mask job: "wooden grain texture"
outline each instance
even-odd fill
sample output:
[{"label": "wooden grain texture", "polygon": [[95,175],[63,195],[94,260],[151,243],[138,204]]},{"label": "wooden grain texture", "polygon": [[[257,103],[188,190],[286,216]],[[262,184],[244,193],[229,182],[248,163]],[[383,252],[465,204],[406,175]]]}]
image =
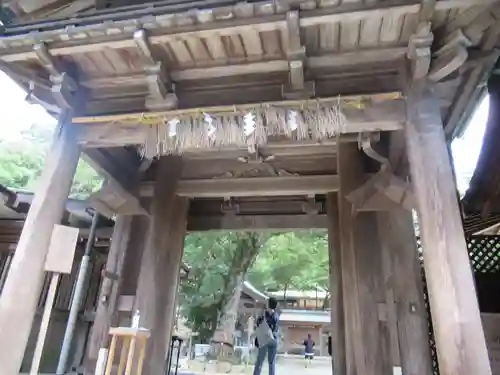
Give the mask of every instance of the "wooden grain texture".
[{"label": "wooden grain texture", "polygon": [[340,25],[339,23],[331,23],[327,24],[318,26],[320,29],[320,42],[319,40],[320,48],[324,51],[338,51],[339,47]]},{"label": "wooden grain texture", "polygon": [[[102,50],[110,47],[114,49],[133,47],[131,31],[137,27],[136,21],[145,15],[154,17],[154,22],[143,22],[153,34],[153,44],[162,43],[166,40],[171,40],[195,34],[203,39],[209,34],[236,34],[245,29],[258,28],[260,32],[279,29],[283,26],[282,14],[274,14],[274,6],[270,3],[265,3],[260,8],[269,8],[271,12],[257,11],[255,17],[233,17],[233,10],[227,8],[215,9],[231,16],[226,19],[223,17],[217,18],[202,27],[195,21],[186,22],[192,14],[172,12],[172,5],[152,8],[156,15],[152,16],[150,7],[132,11],[123,10],[104,15],[100,14],[73,17],[58,21],[12,27],[8,30],[22,35],[35,31],[40,42],[55,41],[54,55],[72,55],[77,52]],[[377,4],[358,1],[334,6],[324,6],[319,9],[305,9],[301,11],[307,19],[302,26],[309,26],[347,20],[357,21],[374,16],[414,14],[420,11],[420,2],[402,3],[398,1],[384,2],[384,6],[376,6]],[[30,49],[31,37],[20,43],[18,39],[14,38],[4,45],[7,50],[13,49],[5,52],[5,61],[16,61],[34,58],[34,52]],[[493,0],[474,0],[458,1],[438,1],[436,8],[440,10],[454,8],[491,4]],[[193,9],[207,4],[200,2],[181,5],[186,12],[186,5]],[[75,27],[75,22],[85,16],[85,25]],[[128,21],[111,22],[118,14]],[[72,32],[68,32],[68,28],[76,28]],[[316,2],[311,2],[314,8]]]},{"label": "wooden grain texture", "polygon": [[389,362],[390,367],[401,367],[401,361],[400,348],[397,328],[398,326],[396,307],[394,268],[391,254],[388,247],[384,243],[387,237],[391,235],[396,235],[396,233],[387,233],[381,222],[379,213],[377,216],[377,224],[381,247],[382,272],[383,276],[383,286],[385,290],[386,318],[387,316],[386,325],[388,334],[387,343],[390,350],[390,355],[386,357],[391,360]]},{"label": "wooden grain texture", "polygon": [[81,151],[77,145],[73,127],[65,124],[66,118],[61,119],[62,128],[57,130],[50,150],[45,160],[45,166],[24,225],[12,263],[0,299],[0,330],[3,338],[0,342],[0,374],[5,375],[17,375],[20,368],[37,306],[43,281],[44,263],[48,250],[53,227],[60,222]]},{"label": "wooden grain texture", "polygon": [[346,199],[347,195],[362,185],[364,181],[363,177],[364,167],[361,159],[361,155],[356,145],[340,143],[338,154],[338,170],[340,179],[339,202],[343,293],[344,297],[344,310],[346,335],[346,374],[367,374],[382,375],[391,372],[390,351],[390,337],[385,315],[385,288],[382,270],[381,249],[376,214],[372,212],[355,213],[351,203]]},{"label": "wooden grain texture", "polygon": [[175,314],[175,302],[183,251],[183,246],[187,223],[188,200],[175,194],[182,166],[180,158],[174,157],[163,157],[159,162],[154,193],[151,203],[151,224],[142,259],[137,290],[136,308],[140,314],[140,326],[150,330],[151,334],[146,351],[145,365],[144,370],[145,375],[164,374],[165,358],[171,339],[171,335]]},{"label": "wooden grain texture", "polygon": [[425,82],[416,82],[408,89],[408,121],[405,132],[412,182],[418,206],[424,262],[439,363],[441,375],[461,375],[480,374],[489,375],[491,372],[474,283],[463,231],[456,193],[456,189],[446,145],[438,102]]},{"label": "wooden grain texture", "polygon": [[331,323],[332,351],[332,370],[334,375],[346,375],[345,328],[343,294],[342,271],[341,246],[338,195],[330,192],[327,196],[328,230],[329,262],[330,288]]},{"label": "wooden grain texture", "polygon": [[359,152],[356,145],[352,145],[339,143],[338,150],[337,168],[341,177],[339,195],[339,212],[341,247],[342,273],[346,338],[346,375],[367,374],[364,339],[362,329],[360,306],[358,297],[359,293],[356,258],[354,251],[354,236],[353,229],[355,221],[353,215],[351,203],[346,199],[347,195],[361,185],[363,169],[359,162]]},{"label": "wooden grain texture", "polygon": [[[107,346],[108,340],[108,332],[113,314],[118,301],[119,291],[119,283],[109,278],[103,276],[101,288],[97,302],[96,312],[87,350],[87,354],[84,363],[87,374],[93,374],[100,349]],[[120,275],[122,271],[125,257],[128,248],[131,232],[132,217],[128,216],[118,216],[114,227],[110,250],[109,249],[105,270],[111,274]]]},{"label": "wooden grain texture", "polygon": [[401,362],[405,375],[431,375],[432,373],[427,316],[424,300],[423,283],[417,249],[411,211],[401,210],[394,210],[390,212],[378,213],[379,230],[383,239],[383,243],[392,261],[393,277],[392,281],[396,303],[397,329]]},{"label": "wooden grain texture", "polygon": [[381,241],[378,231],[377,214],[373,212],[356,213],[353,231],[354,239],[354,255],[356,259],[356,270],[359,286],[358,292],[362,329],[367,374],[381,375],[390,374],[392,370],[391,362],[389,318],[386,296],[387,288],[384,282]]}]

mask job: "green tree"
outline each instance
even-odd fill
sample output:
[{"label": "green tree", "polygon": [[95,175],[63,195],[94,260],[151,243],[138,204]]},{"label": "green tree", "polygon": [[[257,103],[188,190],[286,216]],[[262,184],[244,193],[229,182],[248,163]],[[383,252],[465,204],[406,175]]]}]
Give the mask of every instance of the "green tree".
[{"label": "green tree", "polygon": [[265,239],[264,235],[255,233],[229,232],[209,233],[196,233],[188,235],[185,241],[184,261],[192,267],[188,281],[184,282],[181,288],[183,312],[192,328],[200,334],[200,339],[205,342],[212,338],[220,323],[219,329],[229,338],[232,334],[235,322],[234,318],[239,297],[238,289],[240,288],[248,270],[252,265]]},{"label": "green tree", "polygon": [[[239,296],[240,292],[238,288],[245,277],[256,287],[263,292],[281,290],[285,293],[287,289],[312,290],[318,287],[328,290],[328,281],[329,277],[328,266],[327,235],[323,232],[272,233],[264,234],[227,232],[223,233],[193,233],[186,237],[184,259],[192,268],[189,279],[181,286],[183,313],[192,329],[199,332],[201,341],[206,342],[211,339],[220,322],[232,322],[221,328],[223,332],[234,330],[234,307],[238,305],[234,298]],[[229,320],[223,317],[229,315]]]},{"label": "green tree", "polygon": [[290,232],[277,234],[271,237],[265,244],[254,265],[248,274],[248,280],[259,289],[266,291],[283,291],[285,295],[288,289],[309,290],[319,287],[327,290],[329,277],[328,264],[328,242],[326,232],[305,231],[303,232]]},{"label": "green tree", "polygon": [[[32,191],[36,190],[36,183],[42,172],[45,157],[51,142],[53,134],[53,129],[41,126],[35,124],[30,128],[22,133],[19,139],[7,141],[7,140],[0,141],[0,183],[11,188]],[[70,197],[84,199],[88,197],[91,193],[99,189],[102,183],[102,179],[97,174],[85,161],[80,160],[78,166],[70,193]]]}]

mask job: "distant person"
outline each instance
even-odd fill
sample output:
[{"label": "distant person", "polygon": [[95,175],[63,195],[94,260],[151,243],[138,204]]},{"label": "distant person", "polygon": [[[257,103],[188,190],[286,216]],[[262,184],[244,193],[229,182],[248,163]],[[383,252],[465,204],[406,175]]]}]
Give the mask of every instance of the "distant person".
[{"label": "distant person", "polygon": [[331,334],[329,334],[328,339],[328,352],[331,357],[332,355],[332,339]]},{"label": "distant person", "polygon": [[[255,345],[258,349],[258,354],[253,373],[253,375],[260,375],[261,373],[263,363],[267,353],[269,368],[269,375],[275,375],[276,356],[277,352],[279,315],[276,311],[277,305],[277,300],[271,296],[268,301],[268,307],[257,320],[256,325],[257,325],[256,334]],[[259,338],[261,340],[266,342],[259,342]]]},{"label": "distant person", "polygon": [[314,351],[315,343],[312,339],[310,334],[308,334],[306,340],[304,340],[303,344],[305,348],[304,354],[305,356],[305,367],[307,368],[313,359],[314,357]]}]

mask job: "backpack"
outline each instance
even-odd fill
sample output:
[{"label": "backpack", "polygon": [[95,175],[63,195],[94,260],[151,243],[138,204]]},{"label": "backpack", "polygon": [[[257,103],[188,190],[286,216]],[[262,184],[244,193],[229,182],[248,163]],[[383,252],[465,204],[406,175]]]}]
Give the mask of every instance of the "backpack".
[{"label": "backpack", "polygon": [[272,331],[268,324],[265,315],[265,313],[261,322],[257,327],[255,332],[256,334],[256,338],[258,342],[258,346],[261,348],[267,346],[269,343],[274,342],[274,336]]}]

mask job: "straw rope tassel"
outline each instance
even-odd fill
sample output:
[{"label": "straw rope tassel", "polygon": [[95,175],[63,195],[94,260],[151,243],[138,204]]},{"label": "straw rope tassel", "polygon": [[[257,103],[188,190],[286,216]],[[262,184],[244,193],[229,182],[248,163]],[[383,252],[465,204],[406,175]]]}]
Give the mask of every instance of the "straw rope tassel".
[{"label": "straw rope tassel", "polygon": [[[290,139],[322,141],[344,132],[346,127],[346,119],[340,107],[340,99],[326,103],[319,101],[305,103],[300,110],[296,109],[274,106],[256,107],[245,112],[239,112],[235,109],[231,112],[220,113],[209,116],[200,112],[187,114],[175,119],[162,118],[157,124],[148,125],[143,144],[139,149],[141,156],[150,159],[163,155],[180,154],[189,149],[198,149],[221,148],[227,146],[247,147],[262,146],[267,144],[269,137],[284,136]],[[246,122],[249,113],[253,114],[253,130],[250,134],[246,135]],[[171,131],[172,122],[177,121],[174,132]]]}]

